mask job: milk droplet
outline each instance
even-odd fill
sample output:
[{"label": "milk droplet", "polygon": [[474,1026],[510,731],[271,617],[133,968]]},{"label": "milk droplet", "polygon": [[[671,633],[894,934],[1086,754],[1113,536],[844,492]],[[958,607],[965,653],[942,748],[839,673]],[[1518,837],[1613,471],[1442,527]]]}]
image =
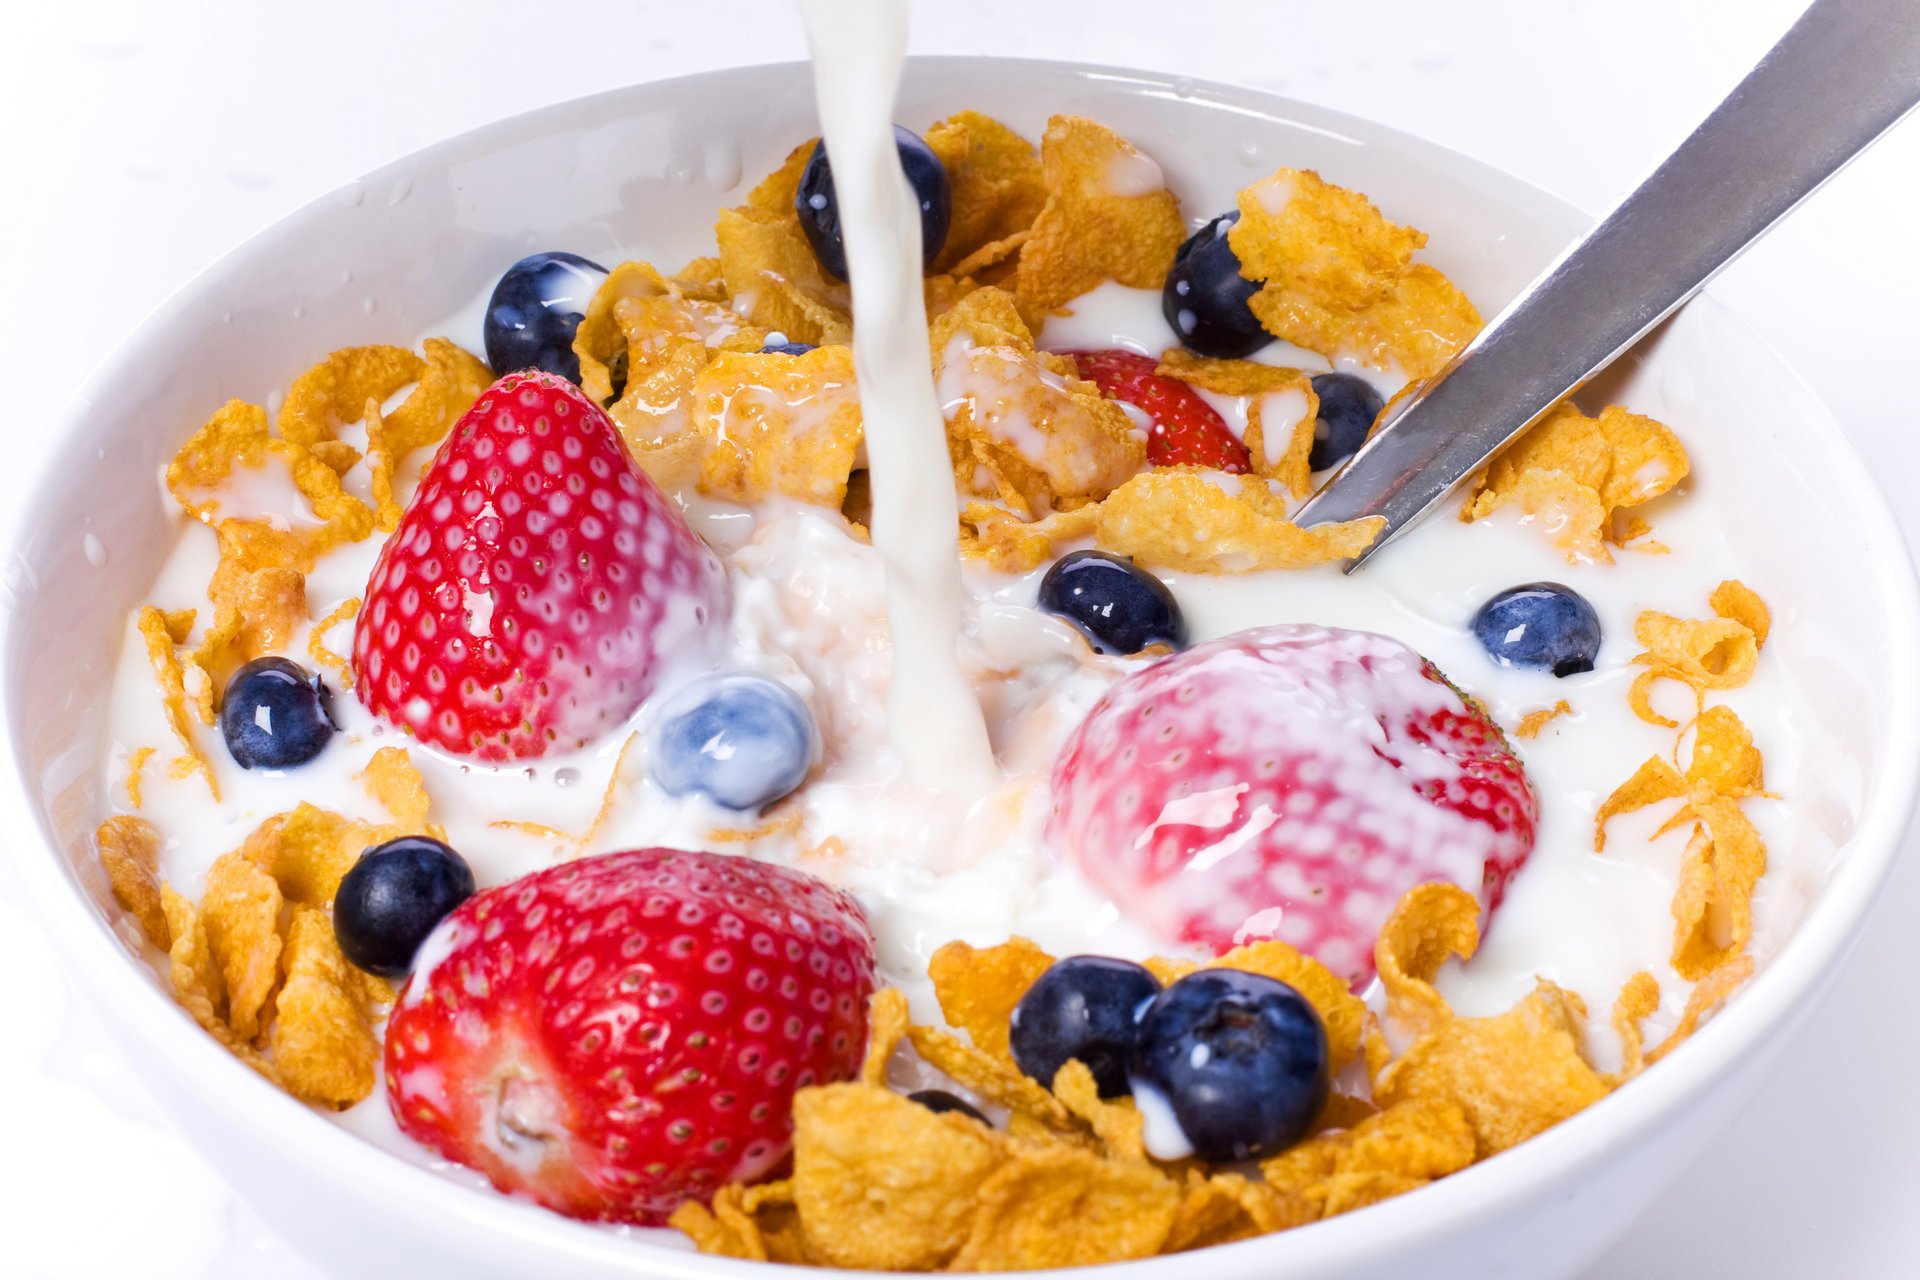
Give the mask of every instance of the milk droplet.
[{"label": "milk droplet", "polygon": [[363,313],[367,315],[373,315],[377,309],[377,300],[370,296],[363,299],[362,306]]},{"label": "milk droplet", "polygon": [[569,787],[580,781],[581,775],[579,770],[570,766],[556,770],[553,780],[556,786],[563,787]]},{"label": "milk droplet", "polygon": [[709,183],[722,190],[738,185],[743,175],[743,161],[739,146],[730,138],[724,138],[706,144],[704,171]]},{"label": "milk droplet", "polygon": [[83,536],[83,551],[90,564],[97,568],[105,566],[107,560],[107,551],[104,545],[96,535],[89,531]]},{"label": "milk droplet", "polygon": [[1182,98],[1190,97],[1195,93],[1197,86],[1195,81],[1188,77],[1179,77],[1172,83],[1172,89],[1175,95]]},{"label": "milk droplet", "polygon": [[1242,164],[1250,168],[1256,168],[1260,166],[1262,151],[1258,143],[1252,141],[1248,141],[1241,144],[1237,152],[1237,157]]}]

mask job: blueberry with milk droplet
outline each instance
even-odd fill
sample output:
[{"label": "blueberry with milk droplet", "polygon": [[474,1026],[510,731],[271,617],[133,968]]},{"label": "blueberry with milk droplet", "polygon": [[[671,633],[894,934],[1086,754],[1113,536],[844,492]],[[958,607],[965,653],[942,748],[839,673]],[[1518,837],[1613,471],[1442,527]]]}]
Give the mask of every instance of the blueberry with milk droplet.
[{"label": "blueberry with milk droplet", "polygon": [[573,253],[553,251],[535,254],[517,261],[500,278],[490,298],[482,326],[487,362],[497,376],[533,368],[565,378],[578,386],[582,376],[578,358],[572,347],[575,333],[595,292],[609,275],[605,267]]},{"label": "blueberry with milk droplet", "polygon": [[1179,605],[1169,588],[1155,576],[1134,564],[1129,558],[1088,550],[1069,553],[1051,566],[1043,578],[1036,597],[1039,607],[1068,621],[1084,633],[1098,653],[1134,655],[1157,643],[1175,651],[1186,647],[1188,631]]},{"label": "blueberry with milk droplet", "polygon": [[1250,299],[1261,290],[1261,283],[1244,277],[1227,235],[1241,217],[1237,209],[1214,218],[1180,245],[1162,288],[1162,311],[1182,345],[1199,354],[1219,358],[1242,358],[1273,341],[1250,308]]},{"label": "blueberry with milk droplet", "polygon": [[282,769],[301,765],[317,756],[334,734],[330,690],[318,677],[286,658],[267,656],[248,661],[233,674],[224,691],[220,713],[220,728],[231,757],[243,768]]},{"label": "blueberry with milk droplet", "polygon": [[[802,229],[823,271],[834,280],[847,280],[848,267],[831,167],[823,140],[815,146],[801,174],[795,197],[795,207]],[[946,242],[952,214],[951,184],[943,162],[917,134],[895,124],[894,137],[901,165],[920,208],[923,268],[930,267]]]},{"label": "blueberry with milk droplet", "polygon": [[799,789],[819,751],[818,734],[806,704],[784,684],[755,674],[725,673],[702,678],[671,695],[660,709],[651,734],[649,765],[654,781],[671,796],[702,795],[725,808],[746,812],[758,811]]}]

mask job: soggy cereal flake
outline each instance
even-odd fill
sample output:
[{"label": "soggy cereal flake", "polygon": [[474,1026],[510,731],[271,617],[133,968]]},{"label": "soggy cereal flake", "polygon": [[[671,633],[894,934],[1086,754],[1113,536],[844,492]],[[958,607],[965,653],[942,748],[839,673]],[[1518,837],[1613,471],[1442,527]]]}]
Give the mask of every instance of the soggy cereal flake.
[{"label": "soggy cereal flake", "polygon": [[[387,838],[382,829],[303,802],[295,810],[266,819],[244,842],[241,852],[275,879],[289,902],[319,908],[330,905],[342,878],[368,846]],[[392,837],[407,833],[393,827]]]},{"label": "soggy cereal flake", "polygon": [[346,657],[336,652],[327,645],[327,637],[332,629],[357,617],[362,605],[360,597],[350,597],[313,625],[308,638],[308,654],[316,663],[330,671],[342,689],[352,689],[354,682],[351,664]]},{"label": "soggy cereal flake", "polygon": [[1638,1074],[1647,1064],[1641,1024],[1657,1009],[1660,999],[1659,983],[1650,972],[1642,971],[1632,976],[1623,986],[1617,998],[1610,1023],[1621,1043],[1622,1057],[1620,1070],[1607,1078],[1610,1086],[1615,1087]]},{"label": "soggy cereal flake", "polygon": [[163,883],[160,896],[172,941],[169,957],[169,976],[176,1000],[205,1031],[247,1065],[270,1080],[277,1080],[273,1067],[252,1046],[236,1037],[223,1016],[226,1002],[222,976],[213,959],[203,921],[194,904]]},{"label": "soggy cereal flake", "polygon": [[1019,251],[1048,197],[1039,154],[1030,142],[999,122],[977,112],[964,111],[929,126],[923,138],[946,167],[953,198],[947,240],[932,266],[935,272],[959,276],[974,275]]},{"label": "soggy cereal flake", "polygon": [[629,335],[616,316],[616,309],[623,300],[656,298],[669,292],[669,284],[650,263],[628,260],[617,265],[591,298],[576,330],[572,346],[582,368],[581,390],[597,404],[606,404],[617,397],[613,374],[628,353]]},{"label": "soggy cereal flake", "polygon": [[200,911],[212,959],[220,969],[228,999],[228,1021],[237,1039],[252,1042],[261,1028],[260,1015],[279,976],[280,943],[279,920],[283,899],[275,881],[237,850],[218,858],[208,870]]},{"label": "soggy cereal flake", "polygon": [[298,569],[280,567],[268,567],[247,571],[217,573],[209,591],[215,606],[214,620],[186,664],[202,673],[195,695],[195,705],[203,723],[212,725],[229,679],[248,660],[286,648],[294,632],[308,620],[304,577]]},{"label": "soggy cereal flake", "polygon": [[1423,1034],[1451,1017],[1451,1009],[1431,984],[1443,963],[1452,958],[1470,959],[1479,946],[1479,903],[1470,893],[1448,882],[1418,886],[1401,897],[1375,944],[1376,969],[1387,994],[1387,1015],[1414,1035]]},{"label": "soggy cereal flake", "polygon": [[1672,431],[1656,421],[1612,404],[1596,418],[1586,417],[1570,401],[1562,403],[1493,460],[1462,512],[1462,520],[1475,521],[1507,506],[1516,506],[1528,519],[1538,522],[1572,561],[1612,559],[1604,543],[1611,537],[1614,513],[1649,501],[1671,490],[1690,472],[1686,451]]},{"label": "soggy cereal flake", "polygon": [[1221,359],[1196,355],[1178,346],[1163,352],[1156,373],[1175,378],[1206,391],[1247,398],[1245,442],[1257,474],[1281,483],[1292,497],[1303,498],[1312,490],[1310,460],[1320,402],[1308,374],[1300,370],[1235,359]]},{"label": "soggy cereal flake", "polygon": [[1032,235],[1021,250],[1013,286],[1024,302],[1044,314],[1110,280],[1134,288],[1159,288],[1187,231],[1175,196],[1167,190],[1158,166],[1112,130],[1084,117],[1057,114],[1049,121],[1041,142],[1042,177],[1048,197],[1032,225]]},{"label": "soggy cereal flake", "polygon": [[1077,1059],[1069,1061],[1059,1069],[1052,1084],[1052,1091],[1073,1115],[1088,1126],[1108,1157],[1112,1160],[1146,1162],[1143,1117],[1131,1098],[1103,1099],[1091,1070]]},{"label": "soggy cereal flake", "polygon": [[777,494],[836,508],[841,505],[864,437],[851,350],[844,346],[820,346],[804,354],[719,353],[697,373],[692,389],[692,426],[705,443],[699,488],[708,495],[751,503]]},{"label": "soggy cereal flake", "polygon": [[1633,661],[1651,668],[1656,675],[1680,680],[1698,691],[1732,689],[1744,684],[1751,676],[1757,661],[1758,645],[1755,633],[1743,623],[1730,619],[1688,620],[1651,610],[1641,613],[1635,623],[1635,637],[1646,650]]},{"label": "soggy cereal flake", "polygon": [[[175,772],[198,772],[204,779],[216,803],[219,799],[219,789],[212,769],[196,744],[188,717],[188,704],[182,668],[174,647],[184,636],[184,629],[171,627],[169,616],[148,605],[141,610],[137,622],[164,701],[167,721],[184,753],[174,763]],[[193,617],[190,611],[185,616],[189,626]]]},{"label": "soggy cereal flake", "polygon": [[376,751],[360,776],[368,792],[392,817],[395,823],[410,833],[428,832],[428,817],[431,803],[422,775],[414,765],[406,748],[389,746]]},{"label": "soggy cereal flake", "polygon": [[860,1076],[861,1082],[871,1086],[883,1086],[886,1082],[889,1065],[906,1036],[910,1021],[909,1005],[905,994],[896,988],[888,987],[876,991],[870,1001],[868,1045]]},{"label": "soggy cereal flake", "polygon": [[423,345],[425,356],[416,386],[385,420],[384,428],[392,468],[415,450],[437,444],[495,380],[493,373],[483,362],[453,342],[443,338],[427,338]]},{"label": "soggy cereal flake", "polygon": [[1479,1157],[1494,1155],[1541,1132],[1605,1096],[1609,1088],[1583,1056],[1585,1008],[1579,997],[1542,978],[1536,989],[1507,1012],[1488,1018],[1451,1018],[1438,1022],[1386,1068],[1375,1085],[1374,1097],[1388,1115],[1400,1103],[1421,1100],[1457,1103],[1472,1125]]},{"label": "soggy cereal flake", "polygon": [[1709,605],[1718,616],[1743,624],[1754,636],[1756,647],[1763,647],[1770,633],[1771,617],[1769,608],[1758,595],[1740,581],[1730,579],[1721,582],[1710,596]]},{"label": "soggy cereal flake", "polygon": [[1081,377],[1069,358],[1038,352],[1014,297],[1001,289],[983,288],[971,293],[932,323],[930,337],[935,377],[948,422],[949,447],[958,488],[964,493],[999,498],[1030,516],[1104,496],[1145,466],[1145,445],[1123,408]]},{"label": "soggy cereal flake", "polygon": [[396,496],[395,478],[401,455],[391,437],[378,401],[369,398],[365,405],[363,420],[367,436],[371,492],[375,502],[375,527],[386,534],[397,529],[403,510]]},{"label": "soggy cereal flake", "polygon": [[265,408],[231,398],[192,436],[167,465],[165,476],[168,489],[188,514],[209,524],[215,520],[219,504],[216,490],[237,470],[265,467],[269,454],[269,427]]},{"label": "soggy cereal flake", "polygon": [[1024,1147],[980,1185],[971,1235],[952,1263],[954,1270],[994,1271],[1089,1265],[1154,1256],[1167,1241],[1182,1198],[1178,1185],[1148,1164],[1111,1161],[1070,1146]]},{"label": "soggy cereal flake", "polygon": [[802,231],[791,201],[811,142],[792,152],[784,166],[755,188],[744,205],[719,212],[716,228],[721,275],[734,310],[756,325],[784,332],[793,342],[845,343],[850,335],[850,296],[846,286],[825,277]]},{"label": "soggy cereal flake", "polygon": [[1746,726],[1731,708],[1722,705],[1707,708],[1694,723],[1694,738],[1686,776],[1689,783],[1704,785],[1718,795],[1731,799],[1765,794],[1763,758]]},{"label": "soggy cereal flake", "polygon": [[1017,937],[1004,944],[988,948],[975,948],[961,941],[948,942],[935,952],[929,964],[929,975],[946,1022],[967,1034],[977,1049],[1010,1063],[1009,1030],[1012,1011],[1029,988],[1055,960],[1030,940]]},{"label": "soggy cereal flake", "polygon": [[158,869],[161,836],[155,826],[140,817],[117,815],[102,821],[95,833],[95,845],[116,902],[137,922],[149,944],[162,951],[170,950],[172,939],[163,904]]},{"label": "soggy cereal flake", "polygon": [[984,1099],[1057,1132],[1072,1129],[1072,1115],[1058,1099],[1007,1061],[1002,1061],[942,1030],[914,1025],[907,1033],[915,1051],[926,1063]]},{"label": "soggy cereal flake", "polygon": [[1381,516],[1302,529],[1286,519],[1286,505],[1259,477],[1222,475],[1192,470],[1166,469],[1144,473],[1129,480],[1098,506],[1093,536],[1101,550],[1131,557],[1148,568],[1204,573],[1232,573],[1263,569],[1301,569],[1350,559],[1368,548],[1385,523]]},{"label": "soggy cereal flake", "polygon": [[304,449],[324,441],[336,439],[338,426],[359,421],[368,399],[383,402],[406,385],[420,379],[427,366],[419,356],[401,347],[373,345],[340,349],[293,380],[277,418],[279,437]]},{"label": "soggy cereal flake", "polygon": [[1358,1051],[1366,1007],[1344,981],[1314,959],[1277,940],[1267,940],[1235,948],[1201,967],[1234,969],[1269,977],[1291,987],[1316,1008],[1324,1024],[1328,1036],[1330,1070],[1336,1073],[1353,1060]]},{"label": "soggy cereal flake", "polygon": [[1733,800],[1713,794],[1706,786],[1696,786],[1687,806],[1698,825],[1682,859],[1679,884],[1672,904],[1676,927],[1672,964],[1681,977],[1694,981],[1738,958],[1752,935],[1752,894],[1766,867],[1766,850],[1755,828]]},{"label": "soggy cereal flake", "polygon": [[1646,1061],[1649,1066],[1665,1057],[1694,1034],[1756,970],[1756,963],[1751,955],[1742,955],[1707,974],[1693,988],[1675,1028],[1662,1043],[1647,1053]]},{"label": "soggy cereal flake", "polygon": [[1206,1173],[1190,1167],[1175,1218],[1161,1251],[1171,1253],[1223,1244],[1300,1225],[1305,1219],[1293,1203],[1264,1182],[1233,1173]]},{"label": "soggy cereal flake", "polygon": [[1685,796],[1688,790],[1686,780],[1665,758],[1654,756],[1646,760],[1627,781],[1613,791],[1602,803],[1595,815],[1594,847],[1596,852],[1604,851],[1606,840],[1606,824],[1615,815],[1633,812],[1652,804]]},{"label": "soggy cereal flake", "polygon": [[1005,1159],[1003,1138],[962,1115],[935,1113],[887,1090],[864,1084],[840,1084],[801,1090],[794,1098],[793,1195],[809,1250],[827,1264],[852,1269],[927,1270],[944,1266],[970,1237],[980,1190]]},{"label": "soggy cereal flake", "polygon": [[1098,505],[1088,505],[1030,522],[992,502],[964,503],[960,513],[960,553],[965,557],[979,559],[992,568],[1007,573],[1026,573],[1053,560],[1056,546],[1090,538],[1099,515]]},{"label": "soggy cereal flake", "polygon": [[1514,730],[1514,737],[1528,740],[1537,738],[1549,723],[1562,716],[1572,715],[1573,709],[1565,699],[1559,699],[1550,707],[1537,709],[1525,714]]},{"label": "soggy cereal flake", "polygon": [[1481,320],[1471,302],[1436,269],[1411,259],[1427,238],[1417,230],[1388,222],[1363,195],[1324,182],[1316,172],[1287,168],[1241,191],[1237,201],[1242,216],[1228,235],[1244,276],[1263,285],[1250,304],[1268,332],[1319,354],[1352,354],[1374,368],[1397,369],[1414,381],[1434,373],[1479,331]]},{"label": "soggy cereal flake", "polygon": [[757,1220],[745,1211],[741,1203],[746,1188],[732,1183],[716,1193],[710,1206],[687,1200],[669,1216],[668,1225],[686,1234],[702,1254],[762,1262],[769,1260],[766,1244]]},{"label": "soggy cereal flake", "polygon": [[130,806],[137,810],[143,808],[142,782],[145,765],[155,752],[152,746],[143,746],[132,751],[127,758],[125,785]]},{"label": "soggy cereal flake", "polygon": [[277,999],[271,1036],[272,1060],[285,1090],[304,1101],[336,1108],[351,1107],[373,1091],[380,1052],[365,1005],[364,986],[339,950],[331,920],[325,911],[300,906],[294,910],[286,945],[286,979]]}]

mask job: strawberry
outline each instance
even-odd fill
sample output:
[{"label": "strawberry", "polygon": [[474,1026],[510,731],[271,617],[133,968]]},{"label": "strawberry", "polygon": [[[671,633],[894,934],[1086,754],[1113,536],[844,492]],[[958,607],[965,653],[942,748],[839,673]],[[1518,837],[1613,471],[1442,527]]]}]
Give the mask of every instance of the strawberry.
[{"label": "strawberry", "polygon": [[356,626],[352,653],[358,693],[368,708],[428,743],[487,762],[520,759],[575,747],[627,719],[659,682],[664,666],[700,662],[722,630],[730,605],[721,564],[633,460],[605,413],[563,378],[531,371],[507,375],[482,394],[444,441],[374,568]]},{"label": "strawberry", "polygon": [[1529,779],[1496,726],[1429,663],[1394,639],[1372,633],[1286,625],[1243,632],[1173,656],[1115,683],[1072,734],[1056,763],[1047,839],[1129,914],[1166,936],[1217,950],[1274,936],[1314,956],[1359,987],[1373,974],[1373,942],[1400,895],[1425,881],[1448,880],[1477,893],[1490,913],[1532,848],[1538,808]]},{"label": "strawberry", "polygon": [[1152,466],[1192,465],[1238,474],[1251,470],[1251,454],[1207,401],[1185,381],[1157,374],[1157,360],[1128,351],[1114,350],[1068,352],[1083,379],[1094,382],[1106,397],[1133,405],[1147,414],[1153,423],[1148,435],[1147,458]]},{"label": "strawberry", "polygon": [[685,1200],[705,1201],[731,1180],[757,1181],[781,1165],[790,1149],[792,1099],[799,1088],[851,1078],[863,1058],[875,949],[862,909],[845,893],[800,873],[740,857],[662,849],[609,853],[562,864],[469,898],[429,936],[387,1025],[384,1072],[390,1109],[401,1130],[442,1156],[485,1173],[495,1186],[576,1218],[657,1225]]}]

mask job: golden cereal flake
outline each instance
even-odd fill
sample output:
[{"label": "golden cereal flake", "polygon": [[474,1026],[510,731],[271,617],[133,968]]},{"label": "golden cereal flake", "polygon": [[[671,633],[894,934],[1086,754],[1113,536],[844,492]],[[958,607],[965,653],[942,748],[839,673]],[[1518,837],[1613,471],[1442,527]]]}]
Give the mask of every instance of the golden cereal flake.
[{"label": "golden cereal flake", "polygon": [[493,373],[482,361],[448,339],[433,337],[424,340],[424,366],[412,391],[385,419],[384,426],[391,467],[396,467],[413,451],[439,443],[495,379]]},{"label": "golden cereal flake", "polygon": [[1374,368],[1397,368],[1413,381],[1433,374],[1477,333],[1482,322],[1472,303],[1435,268],[1411,260],[1427,238],[1417,230],[1388,222],[1364,196],[1325,182],[1314,171],[1285,168],[1242,191],[1237,199],[1241,217],[1228,235],[1243,275],[1262,284],[1249,304],[1269,333],[1323,355],[1352,354]]},{"label": "golden cereal flake", "polygon": [[414,765],[407,748],[388,746],[375,752],[360,776],[370,796],[386,810],[396,824],[410,833],[423,834],[429,830],[428,820],[431,804],[423,776]]},{"label": "golden cereal flake", "polygon": [[1224,1244],[1301,1225],[1308,1218],[1293,1202],[1265,1182],[1234,1173],[1206,1173],[1190,1167],[1175,1218],[1161,1251],[1172,1253]]},{"label": "golden cereal flake", "polygon": [[226,1018],[240,1041],[252,1041],[261,1029],[261,1014],[278,978],[282,946],[278,928],[283,899],[277,883],[238,850],[219,857],[209,869],[200,909],[210,953],[221,974],[228,1001]]},{"label": "golden cereal flake", "polygon": [[1155,1256],[1167,1241],[1182,1198],[1178,1184],[1146,1163],[1111,1161],[1070,1146],[1023,1147],[980,1185],[970,1237],[951,1263],[955,1271],[1023,1270],[1090,1265]]},{"label": "golden cereal flake", "polygon": [[1425,1185],[1468,1166],[1476,1157],[1475,1133],[1465,1111],[1452,1100],[1423,1098],[1407,1101],[1369,1115],[1350,1128],[1324,1131],[1261,1165],[1268,1189],[1286,1206],[1295,1223],[1333,1217]]},{"label": "golden cereal flake", "polygon": [[[175,649],[176,639],[169,626],[169,617],[149,605],[141,610],[137,621],[163,700],[167,721],[183,752],[174,765],[175,773],[199,772],[217,804],[220,790],[210,766],[194,741],[182,668]],[[192,614],[186,615],[190,626]]]},{"label": "golden cereal flake", "polygon": [[267,819],[242,843],[242,854],[274,878],[289,902],[310,907],[329,907],[345,874],[369,846],[408,832],[396,828],[378,828],[304,802],[293,810]]},{"label": "golden cereal flake", "polygon": [[1514,730],[1514,736],[1520,739],[1527,740],[1537,738],[1547,725],[1559,717],[1572,715],[1573,709],[1565,699],[1559,699],[1551,706],[1534,710],[1524,715]]},{"label": "golden cereal flake", "polygon": [[1754,635],[1756,647],[1763,647],[1770,633],[1771,625],[1771,613],[1764,601],[1750,588],[1738,580],[1729,579],[1721,582],[1710,596],[1709,605],[1717,615],[1744,625]]},{"label": "golden cereal flake", "polygon": [[1671,907],[1676,926],[1672,963],[1679,976],[1695,981],[1740,957],[1752,935],[1752,895],[1767,865],[1765,847],[1754,827],[1734,801],[1699,786],[1688,804],[1697,826],[1682,859],[1679,884]]},{"label": "golden cereal flake", "polygon": [[703,493],[735,501],[755,502],[777,494],[836,508],[841,505],[864,436],[851,350],[843,346],[820,346],[804,354],[720,353],[697,372],[692,389],[692,425],[705,447],[699,484]]},{"label": "golden cereal flake", "polygon": [[152,746],[143,746],[132,751],[129,755],[126,767],[125,786],[130,806],[137,810],[143,808],[143,780],[145,765],[155,752]]},{"label": "golden cereal flake", "polygon": [[104,820],[95,831],[95,845],[116,903],[136,921],[149,944],[164,952],[170,950],[172,939],[162,898],[158,869],[161,838],[154,825],[140,817],[117,815]]},{"label": "golden cereal flake", "polygon": [[327,638],[332,629],[357,617],[362,605],[360,597],[350,597],[313,625],[308,638],[308,654],[317,664],[329,670],[343,689],[352,689],[354,682],[351,663],[347,658],[328,647]]},{"label": "golden cereal flake", "polygon": [[859,1079],[865,1084],[878,1087],[885,1084],[890,1063],[905,1039],[910,1022],[910,1012],[906,995],[896,988],[887,987],[876,991],[870,1000],[868,1044]]},{"label": "golden cereal flake", "polygon": [[948,942],[935,952],[929,964],[929,976],[945,1019],[952,1026],[967,1033],[975,1048],[1010,1063],[1009,1028],[1014,1008],[1030,987],[1055,959],[1028,939],[1017,937],[1002,945],[977,949],[961,941]]},{"label": "golden cereal flake", "polygon": [[1057,114],[1049,121],[1041,141],[1042,180],[1048,196],[1021,251],[1013,289],[1027,305],[1044,314],[1110,280],[1134,288],[1159,288],[1187,231],[1175,196],[1166,189],[1159,167],[1111,129],[1083,117]]},{"label": "golden cereal flake", "polygon": [[417,382],[428,367],[421,357],[406,349],[381,344],[340,349],[293,379],[276,422],[281,439],[304,448],[337,438],[338,426],[359,421],[367,400],[382,402],[410,383]]},{"label": "golden cereal flake", "polygon": [[1034,145],[1003,124],[977,112],[963,111],[931,125],[924,136],[928,146],[941,160],[949,175],[952,203],[947,240],[933,263],[933,271],[957,276],[971,276],[1006,259],[1025,242],[1048,197],[1039,154]]},{"label": "golden cereal flake", "polygon": [[1144,567],[1201,573],[1233,573],[1267,569],[1300,569],[1352,559],[1370,546],[1385,522],[1381,516],[1302,529],[1286,519],[1286,504],[1258,477],[1230,476],[1185,469],[1159,469],[1135,476],[1099,505],[1093,533],[1099,549],[1133,558]]},{"label": "golden cereal flake", "polygon": [[1511,505],[1544,529],[1571,560],[1611,561],[1606,542],[1612,537],[1615,513],[1647,502],[1673,489],[1689,474],[1689,459],[1675,433],[1657,421],[1612,404],[1596,418],[1585,417],[1570,401],[1562,403],[1493,460],[1462,511],[1462,519],[1473,522]]},{"label": "golden cereal flake", "polygon": [[366,988],[340,951],[329,915],[324,911],[303,906],[294,910],[286,945],[286,979],[276,1001],[271,1038],[272,1061],[284,1089],[303,1101],[336,1108],[351,1107],[373,1091],[380,1053],[366,1005]]},{"label": "golden cereal flake", "polygon": [[942,1030],[914,1025],[907,1034],[916,1053],[927,1063],[973,1093],[1053,1131],[1070,1131],[1074,1126],[1072,1114],[1056,1097],[1009,1062],[1003,1061]]},{"label": "golden cereal flake", "polygon": [[820,268],[793,209],[792,196],[811,143],[804,143],[789,156],[786,163],[751,193],[744,205],[720,211],[715,228],[721,276],[734,310],[754,324],[785,333],[790,341],[820,344],[846,342],[850,334],[850,296],[846,286],[828,279]]},{"label": "golden cereal flake", "polygon": [[216,490],[238,469],[265,467],[269,454],[270,432],[265,408],[231,398],[186,442],[167,466],[165,478],[169,490],[189,516],[212,524],[219,508]]},{"label": "golden cereal flake", "polygon": [[224,573],[218,569],[209,590],[214,604],[214,620],[186,664],[202,673],[195,694],[195,705],[202,722],[211,726],[229,680],[237,669],[254,658],[282,650],[290,644],[294,632],[308,621],[304,574],[291,567],[268,567]]},{"label": "golden cereal flake", "polygon": [[1144,1142],[1144,1120],[1132,1098],[1105,1099],[1101,1097],[1097,1082],[1090,1069],[1076,1058],[1063,1064],[1052,1083],[1052,1092],[1072,1114],[1089,1128],[1108,1158],[1124,1162],[1145,1162],[1147,1158]]},{"label": "golden cereal flake", "polygon": [[1375,943],[1376,970],[1387,995],[1387,1015],[1413,1035],[1422,1035],[1451,1018],[1451,1009],[1432,984],[1442,965],[1452,958],[1470,959],[1479,946],[1479,904],[1471,894],[1451,883],[1431,883],[1410,890],[1399,900]]},{"label": "golden cereal flake", "polygon": [[169,976],[175,999],[205,1031],[241,1061],[271,1081],[277,1082],[276,1070],[252,1046],[236,1037],[224,1017],[226,998],[221,974],[213,959],[204,923],[194,904],[164,883],[161,890],[162,904],[172,941],[169,956]]}]

